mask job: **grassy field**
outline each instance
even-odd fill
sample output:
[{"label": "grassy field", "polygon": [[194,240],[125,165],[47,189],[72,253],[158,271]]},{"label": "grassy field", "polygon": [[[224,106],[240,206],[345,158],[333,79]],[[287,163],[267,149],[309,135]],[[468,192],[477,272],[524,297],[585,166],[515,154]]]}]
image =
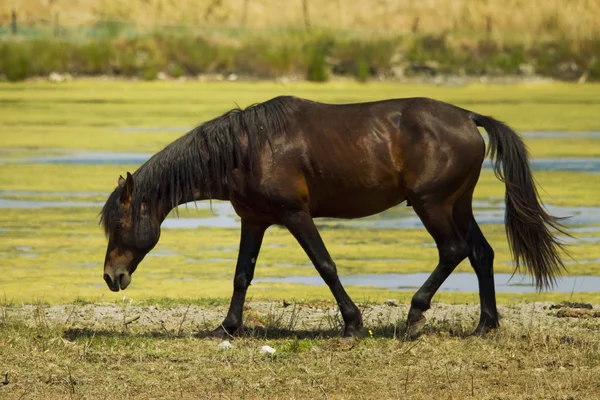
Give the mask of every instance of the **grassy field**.
[{"label": "grassy field", "polygon": [[[203,338],[201,333],[217,326],[226,311],[238,244],[236,228],[164,229],[159,244],[140,266],[127,292],[111,293],[101,279],[106,240],[97,223],[98,211],[120,174],[137,169],[136,165],[84,165],[35,163],[27,158],[77,151],[154,153],[195,125],[239,105],[243,107],[285,93],[328,102],[349,102],[412,96],[430,96],[502,119],[519,131],[600,131],[600,86],[556,84],[448,87],[350,83],[312,84],[161,82],[108,82],[85,80],[58,85],[36,82],[0,85],[0,201],[73,201],[72,207],[6,208],[0,212],[0,360],[0,373],[9,372],[8,384],[0,387],[0,398],[293,398],[366,398],[597,399],[599,390],[598,293],[499,293],[503,329],[487,338],[466,337],[478,318],[478,293],[443,292],[436,295],[423,336],[407,337],[404,329],[407,307],[414,290],[390,290],[350,285],[347,292],[364,308],[367,322],[362,342],[350,342],[339,339],[339,317],[326,287],[260,282],[250,287],[246,324],[255,329],[235,340],[233,349],[219,353],[217,339]],[[425,229],[354,229],[329,221],[319,221],[324,239],[342,274],[431,272],[438,255]],[[267,231],[255,278],[316,275],[306,256],[286,230],[274,227]],[[599,207],[600,175],[577,172],[536,172],[546,202],[567,207]],[[591,158],[600,156],[600,138],[526,139],[535,158]],[[572,275],[599,275],[600,231],[595,224],[583,224],[575,234],[569,271]],[[495,271],[513,272],[503,225],[481,226],[496,251]],[[493,205],[503,201],[504,187],[490,171],[483,171],[475,199]],[[590,303],[595,307],[562,314],[549,305],[566,300]],[[210,209],[181,209],[180,219],[211,216]],[[265,343],[277,349],[274,357],[263,357],[258,351]],[[411,208],[397,207],[390,216],[413,214]],[[382,305],[389,298],[398,299],[398,307]],[[456,271],[471,271],[466,261]],[[282,308],[282,299],[293,305]]]},{"label": "grassy field", "polygon": [[[332,302],[295,303],[285,308],[279,303],[249,303],[246,319],[254,328],[231,342],[233,347],[227,350],[218,350],[220,339],[206,337],[205,332],[217,325],[224,307],[213,303],[196,306],[135,306],[126,301],[120,304],[47,306],[37,304],[29,306],[1,305],[0,321],[1,368],[10,374],[0,390],[1,398],[88,399],[124,398],[135,399],[279,399],[463,399],[467,398],[496,400],[565,399],[597,399],[600,394],[600,353],[598,309],[558,308],[551,303],[521,304],[501,307],[503,329],[485,338],[467,336],[475,322],[476,307],[437,305],[431,312],[431,321],[421,336],[407,336],[404,328],[407,307],[361,303],[366,319],[365,338],[359,341],[340,339],[339,320]],[[260,354],[263,345],[276,349],[273,355]]]},{"label": "grassy field", "polygon": [[[600,95],[599,85],[540,84],[536,85],[443,87],[378,84],[363,85],[342,83],[324,85],[310,84],[279,85],[266,83],[99,82],[89,80],[61,85],[38,83],[0,85],[1,101],[5,111],[0,119],[2,152],[0,187],[6,200],[89,202],[98,205],[67,208],[9,209],[1,214],[0,249],[3,258],[0,277],[4,294],[9,301],[69,302],[77,299],[114,301],[121,296],[107,291],[100,279],[106,240],[96,223],[99,210],[120,174],[135,170],[137,166],[47,164],[26,162],[27,158],[69,150],[154,153],[196,124],[219,115],[238,104],[242,107],[282,94],[291,94],[325,102],[366,101],[393,97],[430,96],[502,119],[518,130],[577,131],[594,130],[600,127],[597,111]],[[145,259],[127,294],[137,300],[160,297],[183,299],[229,296],[239,237],[236,229],[169,229],[164,232],[153,257]],[[425,229],[379,229],[371,232],[366,241],[362,230],[340,227],[334,223],[322,222],[324,238],[342,274],[404,272],[431,272],[438,253]],[[269,230],[257,269],[257,277],[316,274],[305,255],[286,229],[274,227]],[[545,200],[557,206],[598,206],[599,175],[573,172],[538,172],[535,177],[542,186]],[[531,139],[526,142],[535,158],[598,157],[598,139]],[[570,249],[575,262],[568,265],[572,275],[598,275],[599,232],[583,232],[574,235],[588,240],[574,243]],[[327,288],[288,284],[262,284],[254,285],[249,295],[261,298],[277,298],[283,290],[298,298],[315,299],[328,296]],[[485,225],[483,229],[496,251],[496,271],[511,273],[512,266],[503,225]],[[483,171],[476,193],[477,200],[498,204],[504,197],[504,186],[488,171]],[[353,295],[368,299],[385,299],[394,293],[366,287],[349,288]],[[571,294],[500,295],[504,300],[527,299],[571,298]],[[475,299],[477,294],[445,293],[440,297],[449,302]],[[181,218],[212,215],[208,209],[182,209]],[[393,215],[412,215],[412,209],[398,206]],[[469,273],[471,267],[465,262],[457,270]],[[574,294],[587,301],[596,295]],[[408,299],[411,293],[406,291],[401,297]]]}]

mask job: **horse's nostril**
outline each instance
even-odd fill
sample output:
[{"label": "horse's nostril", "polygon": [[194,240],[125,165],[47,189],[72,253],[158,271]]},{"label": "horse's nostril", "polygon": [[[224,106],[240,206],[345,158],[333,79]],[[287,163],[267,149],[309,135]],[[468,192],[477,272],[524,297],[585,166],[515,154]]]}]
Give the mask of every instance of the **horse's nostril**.
[{"label": "horse's nostril", "polygon": [[119,274],[118,279],[119,284],[121,282],[122,282],[123,279],[125,275],[126,274],[123,273]]},{"label": "horse's nostril", "polygon": [[105,273],[104,275],[104,279],[107,284],[110,285],[112,284],[112,280],[110,276],[109,275]]}]

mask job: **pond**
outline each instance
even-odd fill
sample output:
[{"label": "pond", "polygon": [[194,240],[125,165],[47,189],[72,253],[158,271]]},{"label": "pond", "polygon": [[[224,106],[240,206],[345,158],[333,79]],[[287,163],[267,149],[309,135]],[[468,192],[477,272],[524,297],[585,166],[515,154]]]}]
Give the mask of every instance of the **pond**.
[{"label": "pond", "polygon": [[[426,273],[400,274],[389,273],[385,274],[340,275],[341,282],[346,286],[367,286],[394,290],[415,291],[423,284],[430,274]],[[558,279],[555,287],[550,291],[567,293],[572,292],[597,292],[600,287],[600,276],[565,276]],[[536,289],[530,277],[516,274],[494,273],[496,292],[535,293]],[[440,292],[479,292],[476,274],[472,273],[461,273],[452,273],[440,288]],[[255,278],[252,283],[257,284],[261,282],[291,283],[318,286],[326,285],[319,275],[310,276],[298,276]]]}]

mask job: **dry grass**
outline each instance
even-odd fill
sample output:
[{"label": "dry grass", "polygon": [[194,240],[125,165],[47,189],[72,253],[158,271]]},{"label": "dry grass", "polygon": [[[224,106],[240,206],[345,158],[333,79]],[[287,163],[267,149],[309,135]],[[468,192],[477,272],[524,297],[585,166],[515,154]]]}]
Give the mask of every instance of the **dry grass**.
[{"label": "dry grass", "polygon": [[[246,313],[247,335],[230,340],[234,347],[223,352],[217,349],[220,339],[206,337],[204,332],[215,327],[224,314],[225,306],[137,306],[126,303],[118,304],[1,306],[0,315],[1,378],[8,372],[7,384],[0,386],[0,397],[7,399],[29,398],[64,399],[128,398],[133,399],[164,398],[196,398],[233,399],[246,398],[349,399],[397,398],[418,399],[597,399],[600,394],[600,341],[596,333],[600,327],[600,319],[562,318],[547,304],[525,304],[501,307],[503,328],[485,338],[468,336],[477,316],[477,306],[436,304],[428,313],[430,321],[420,336],[407,337],[404,330],[406,306],[362,305],[366,319],[365,338],[358,341],[340,339],[339,318],[331,302],[294,304],[284,308],[281,303],[250,303]],[[273,356],[262,355],[259,351],[264,344],[277,349]]]},{"label": "dry grass", "polygon": [[[489,0],[431,0],[425,1],[403,0],[381,0],[373,1],[345,0],[325,1],[307,0],[309,22],[315,26],[343,29],[361,29],[393,34],[415,32],[423,33],[462,32],[486,32],[488,28],[488,17],[492,19],[492,32],[504,35],[524,35],[535,36],[540,34],[563,35],[573,38],[591,37],[600,34],[600,2],[593,0]],[[89,26],[100,20],[115,20],[133,23],[138,26],[149,28],[164,24],[181,24],[193,26],[222,25],[237,27],[243,25],[255,28],[268,28],[284,26],[305,26],[305,16],[301,1],[265,0],[186,0],[175,2],[168,0],[148,0],[144,1],[110,0],[95,1],[85,0],[56,1],[40,0],[7,0],[0,8],[0,24],[8,25],[12,9],[17,10],[19,20],[26,25],[35,24],[46,21],[52,23],[58,14],[62,26]]]}]

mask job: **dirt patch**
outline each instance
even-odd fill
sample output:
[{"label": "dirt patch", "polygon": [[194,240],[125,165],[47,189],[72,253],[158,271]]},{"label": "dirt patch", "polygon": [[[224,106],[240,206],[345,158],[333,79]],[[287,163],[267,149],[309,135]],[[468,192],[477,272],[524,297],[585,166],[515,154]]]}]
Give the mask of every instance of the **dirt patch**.
[{"label": "dirt patch", "polygon": [[577,309],[563,308],[556,313],[556,317],[561,318],[582,318],[586,319],[593,318],[600,318],[600,312],[598,311],[593,312],[593,311],[585,309]]},{"label": "dirt patch", "polygon": [[550,306],[550,309],[573,308],[571,309],[584,309],[591,310],[593,309],[593,305],[588,303],[574,302],[566,301],[558,304],[554,304]]},{"label": "dirt patch", "polygon": [[[226,315],[227,306],[205,306],[189,305],[163,306],[101,303],[82,305],[56,305],[52,306],[30,305],[6,309],[5,314],[17,316],[31,324],[68,326],[72,329],[97,329],[124,330],[132,328],[144,331],[160,331],[172,334],[180,334],[209,331],[217,327]],[[340,331],[343,327],[343,321],[336,304],[328,301],[322,301],[310,303],[280,302],[266,302],[248,302],[245,307],[244,316],[245,325],[254,328],[267,328],[293,331]],[[589,304],[568,306],[564,304],[538,303],[524,303],[498,307],[502,325],[513,324],[532,324],[551,325],[556,323],[557,318],[600,318],[600,307]],[[365,329],[376,326],[401,326],[405,323],[409,305],[387,300],[385,304],[359,304],[363,314]],[[434,305],[425,315],[428,323],[446,323],[459,324],[468,329],[475,326],[479,318],[479,304],[452,305],[439,303]]]}]

